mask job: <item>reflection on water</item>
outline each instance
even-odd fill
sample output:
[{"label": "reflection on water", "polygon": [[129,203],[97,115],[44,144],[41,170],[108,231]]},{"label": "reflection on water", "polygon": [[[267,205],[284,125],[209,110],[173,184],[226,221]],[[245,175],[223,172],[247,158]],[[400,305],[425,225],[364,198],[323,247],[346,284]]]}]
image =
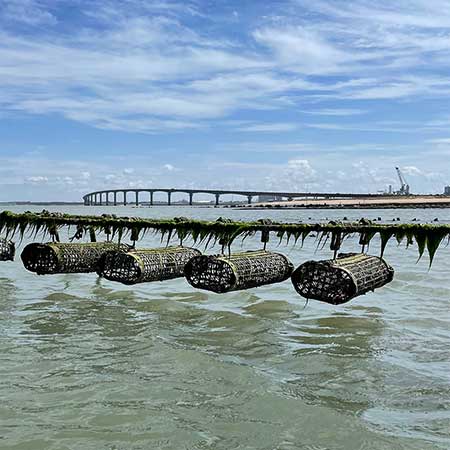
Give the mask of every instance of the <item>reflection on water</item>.
[{"label": "reflection on water", "polygon": [[[339,308],[298,298],[289,282],[247,291],[221,295],[193,290],[184,280],[128,286],[108,282],[93,275],[60,275],[40,277],[25,272],[18,263],[0,267],[0,330],[2,363],[0,367],[0,448],[5,449],[234,449],[448,449],[450,418],[450,350],[448,298],[450,291],[444,251],[438,254],[432,271],[428,273],[426,260],[417,265],[409,252],[391,247],[386,257],[397,270],[396,280],[388,286]],[[328,257],[327,251],[315,253],[314,243],[306,243],[304,249],[279,247],[297,264],[306,259]],[[217,210],[196,210],[209,219]],[[339,212],[350,217],[353,212]]]}]

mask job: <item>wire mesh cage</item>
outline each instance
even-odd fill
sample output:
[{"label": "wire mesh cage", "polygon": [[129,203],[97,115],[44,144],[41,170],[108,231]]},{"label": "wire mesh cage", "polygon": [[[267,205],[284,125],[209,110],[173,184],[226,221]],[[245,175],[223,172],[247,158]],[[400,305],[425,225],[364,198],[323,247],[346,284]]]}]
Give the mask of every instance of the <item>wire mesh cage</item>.
[{"label": "wire mesh cage", "polygon": [[33,243],[26,246],[21,254],[21,258],[26,269],[40,275],[64,273],[87,273],[96,271],[99,259],[105,252],[120,248],[125,249],[130,248],[126,245],[120,245],[116,243],[100,243],[94,242],[92,243]]},{"label": "wire mesh cage", "polygon": [[15,246],[14,242],[8,240],[3,238],[0,238],[0,261],[13,261],[15,256]]},{"label": "wire mesh cage", "polygon": [[336,305],[347,302],[353,298],[359,296],[383,286],[392,281],[394,274],[394,269],[381,258],[364,254],[352,253],[348,254],[339,254],[336,260],[308,261],[298,267],[293,273],[291,278],[296,291],[302,296],[308,299],[313,299]]},{"label": "wire mesh cage", "polygon": [[109,280],[123,283],[128,285],[145,282],[160,281],[181,277],[184,275],[184,268],[187,262],[192,258],[201,254],[200,250],[184,247],[170,247],[150,249],[141,249],[131,250],[127,252],[121,251],[109,251],[102,256],[99,262],[98,269],[98,274]]},{"label": "wire mesh cage", "polygon": [[265,251],[247,251],[249,252],[237,253],[229,256],[217,255],[213,255],[209,256],[205,255],[194,257],[186,264],[185,273],[188,282],[194,287],[220,293],[245,289],[281,282],[289,278],[293,269],[292,263],[282,254]]}]

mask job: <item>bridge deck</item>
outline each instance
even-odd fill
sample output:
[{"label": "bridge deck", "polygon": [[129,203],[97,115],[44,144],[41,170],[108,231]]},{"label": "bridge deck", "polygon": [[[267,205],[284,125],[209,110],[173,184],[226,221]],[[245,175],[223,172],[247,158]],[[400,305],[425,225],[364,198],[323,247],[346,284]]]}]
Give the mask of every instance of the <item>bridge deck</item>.
[{"label": "bridge deck", "polygon": [[[189,195],[189,204],[193,205],[193,194],[210,194],[215,196],[215,204],[219,205],[221,195],[237,195],[246,197],[249,204],[252,202],[253,197],[260,196],[274,197],[291,199],[298,198],[323,198],[327,199],[334,198],[363,198],[380,197],[380,194],[352,193],[297,192],[259,191],[229,190],[223,189],[195,189],[173,188],[125,188],[123,189],[109,189],[92,192],[87,194],[83,197],[85,205],[108,205],[127,204],[127,194],[132,193],[136,194],[133,203],[140,204],[139,193],[149,193],[149,203],[153,205],[153,194],[159,192],[167,193],[168,198],[167,203],[171,205],[171,197],[173,193],[184,193]],[[121,194],[123,200],[119,202],[117,194]],[[110,194],[114,195],[111,202],[110,199]],[[105,196],[105,201],[102,200]]]}]

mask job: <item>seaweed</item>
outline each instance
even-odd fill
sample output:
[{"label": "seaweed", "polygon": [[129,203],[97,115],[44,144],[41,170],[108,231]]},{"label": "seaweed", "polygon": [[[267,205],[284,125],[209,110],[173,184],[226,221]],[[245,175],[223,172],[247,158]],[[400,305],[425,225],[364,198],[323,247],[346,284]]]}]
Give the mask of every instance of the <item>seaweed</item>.
[{"label": "seaweed", "polygon": [[394,233],[392,230],[388,229],[383,229],[379,231],[380,235],[381,243],[380,255],[381,259],[383,257],[386,246],[391,237],[392,237]]},{"label": "seaweed", "polygon": [[428,231],[427,236],[426,243],[427,241],[427,248],[429,255],[429,267],[430,269],[436,252],[445,236],[446,236],[446,233],[442,231],[434,232],[432,232]]},{"label": "seaweed", "polygon": [[425,230],[423,229],[417,229],[419,230],[415,230],[414,235],[415,240],[418,246],[419,257],[418,258],[417,262],[420,260],[423,255],[425,248],[427,239],[427,235]]},{"label": "seaweed", "polygon": [[302,245],[307,237],[314,233],[318,238],[318,245],[323,247],[331,236],[330,248],[335,254],[341,248],[345,238],[358,233],[363,250],[369,245],[375,235],[379,233],[381,240],[381,254],[383,254],[389,240],[394,236],[399,244],[406,238],[408,247],[415,241],[418,245],[419,260],[427,247],[430,258],[430,266],[443,239],[450,236],[450,224],[405,224],[399,223],[387,225],[381,224],[374,224],[367,220],[356,222],[336,222],[311,224],[301,223],[277,223],[267,219],[251,222],[246,222],[220,218],[216,221],[203,221],[184,218],[162,219],[154,219],[119,217],[112,215],[95,216],[52,213],[45,211],[39,213],[27,212],[19,214],[4,210],[0,215],[0,232],[9,239],[18,234],[22,239],[26,233],[36,236],[41,233],[50,236],[53,241],[59,241],[59,231],[64,227],[77,229],[70,239],[80,239],[86,234],[90,235],[91,241],[95,241],[98,233],[106,234],[108,241],[116,240],[120,243],[124,236],[129,236],[134,242],[140,239],[148,232],[159,234],[168,244],[175,235],[182,242],[189,238],[196,244],[204,244],[208,246],[219,242],[223,248],[229,248],[237,238],[245,239],[260,231],[264,246],[268,241],[272,232],[278,235],[280,245],[284,239],[287,244],[293,240],[296,245],[300,239]]}]

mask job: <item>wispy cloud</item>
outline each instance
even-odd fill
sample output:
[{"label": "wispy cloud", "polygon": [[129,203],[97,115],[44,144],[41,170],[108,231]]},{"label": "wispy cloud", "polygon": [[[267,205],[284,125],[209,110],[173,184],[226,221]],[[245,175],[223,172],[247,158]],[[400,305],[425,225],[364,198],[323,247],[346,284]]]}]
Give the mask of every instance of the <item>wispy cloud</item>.
[{"label": "wispy cloud", "polygon": [[0,16],[5,20],[24,24],[32,26],[45,25],[53,25],[57,23],[57,19],[43,2],[38,0],[2,0],[0,3]]},{"label": "wispy cloud", "polygon": [[258,123],[260,124],[255,124],[243,126],[237,128],[238,131],[251,132],[286,132],[293,131],[299,128],[299,125],[295,123]]},{"label": "wispy cloud", "polygon": [[404,122],[394,123],[378,121],[368,124],[355,123],[347,124],[326,122],[320,123],[306,123],[305,127],[316,129],[334,131],[343,131],[372,132],[395,133],[416,133],[421,126],[420,124]]},{"label": "wispy cloud", "polygon": [[340,108],[323,108],[325,109],[309,110],[303,110],[300,112],[307,114],[325,116],[331,116],[342,117],[358,115],[366,114],[369,111],[360,109]]},{"label": "wispy cloud", "polygon": [[[201,27],[193,28],[187,16],[206,21],[200,3],[187,3],[171,1],[143,2],[138,0],[110,1],[82,5],[80,12],[91,20],[81,20],[81,26],[69,33],[51,33],[42,29],[32,34],[16,34],[10,29],[0,34],[0,82],[3,87],[0,100],[3,110],[42,114],[58,113],[69,119],[108,129],[150,132],[195,128],[208,126],[207,121],[231,116],[242,109],[267,110],[285,109],[307,98],[317,101],[336,99],[354,100],[401,99],[450,95],[450,78],[430,72],[449,66],[450,20],[446,13],[433,15],[433,11],[446,11],[444,0],[432,0],[432,6],[420,0],[397,4],[360,1],[346,2],[294,2],[300,15],[283,16],[277,11],[279,19],[270,24],[240,29],[240,38],[233,41],[225,34],[205,35]],[[4,3],[1,18],[5,22],[58,24],[58,6],[70,0],[63,0],[49,9],[49,3],[35,0],[16,0]],[[364,110],[359,108],[325,108],[307,111],[309,114],[343,116],[362,114]],[[315,13],[308,22],[301,18],[300,12],[306,9]]]},{"label": "wispy cloud", "polygon": [[429,139],[431,140],[427,141],[433,144],[439,144],[450,145],[450,138],[437,138],[433,139]]}]

